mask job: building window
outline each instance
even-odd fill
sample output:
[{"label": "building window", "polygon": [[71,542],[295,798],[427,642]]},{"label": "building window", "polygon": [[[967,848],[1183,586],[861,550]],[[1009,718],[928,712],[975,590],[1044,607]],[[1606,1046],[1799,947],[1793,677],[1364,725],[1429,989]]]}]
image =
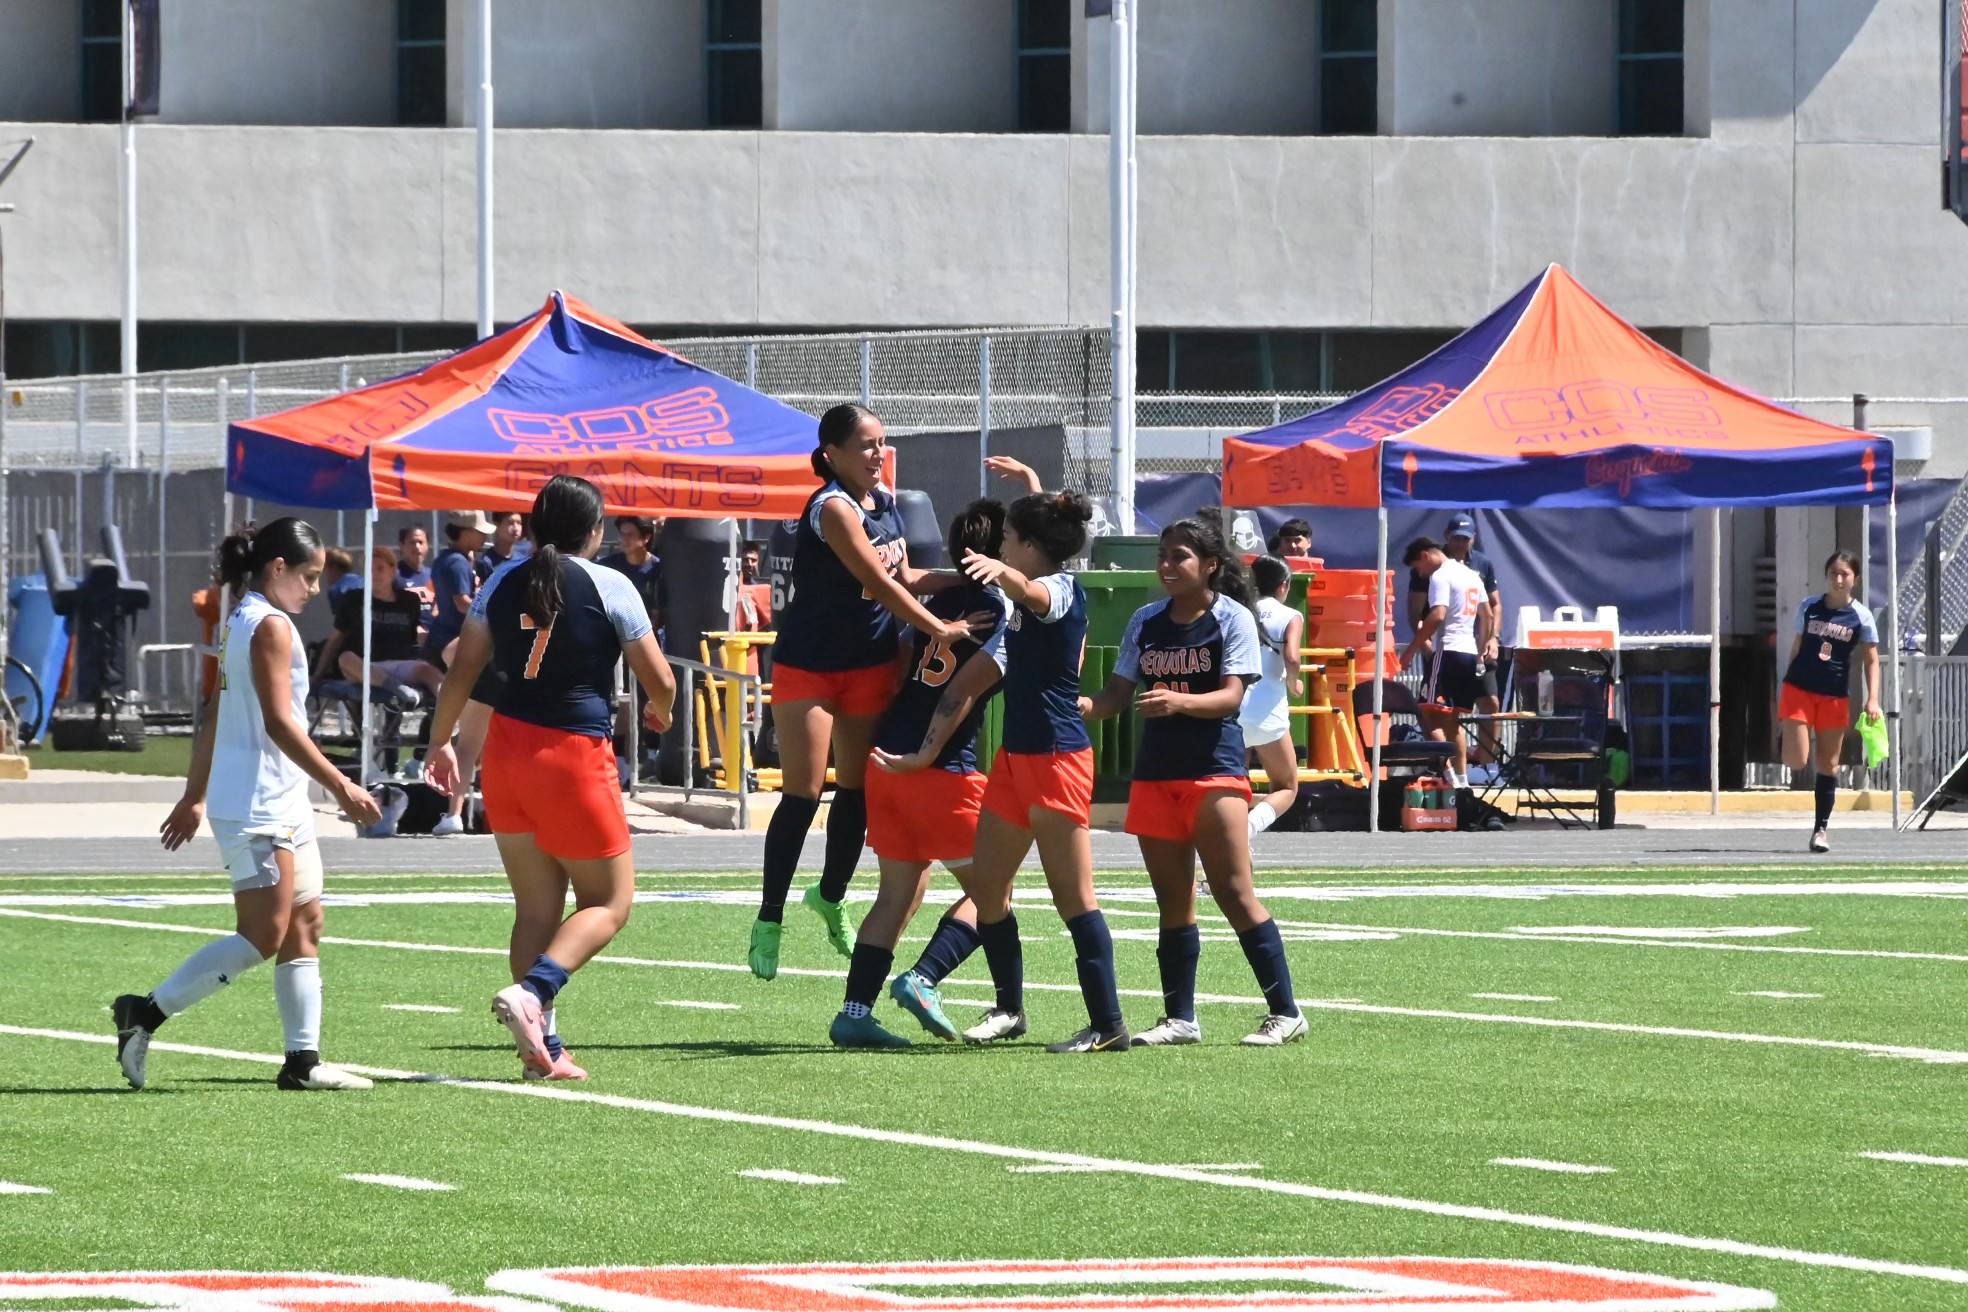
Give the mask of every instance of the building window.
[{"label": "building window", "polygon": [[1320,0],[1320,132],[1330,135],[1373,135],[1377,129],[1377,0]]},{"label": "building window", "polygon": [[1617,131],[1624,136],[1677,136],[1683,134],[1683,94],[1684,48],[1683,0],[1619,0],[1617,70],[1618,95]]},{"label": "building window", "polygon": [[446,0],[397,0],[396,67],[396,122],[401,125],[442,126],[447,122],[446,54]]},{"label": "building window", "polygon": [[123,111],[122,0],[85,0],[81,7],[81,93],[80,120],[87,122],[119,122]]},{"label": "building window", "polygon": [[762,127],[762,43],[761,0],[707,0],[706,37],[707,124],[715,128],[756,129]]},{"label": "building window", "polygon": [[1071,130],[1071,29],[1073,0],[1017,0],[1017,77],[1018,127],[1021,132],[1060,133]]}]

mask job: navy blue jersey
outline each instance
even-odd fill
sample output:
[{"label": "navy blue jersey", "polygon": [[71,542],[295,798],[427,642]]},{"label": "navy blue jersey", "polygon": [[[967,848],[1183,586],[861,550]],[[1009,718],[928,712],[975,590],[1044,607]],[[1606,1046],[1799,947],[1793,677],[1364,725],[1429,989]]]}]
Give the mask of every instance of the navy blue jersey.
[{"label": "navy blue jersey", "polygon": [[625,576],[582,558],[562,556],[559,563],[563,607],[550,626],[542,630],[523,607],[525,561],[513,562],[497,571],[476,596],[470,619],[488,626],[493,644],[492,665],[504,679],[494,709],[510,718],[586,736],[612,738],[615,674],[625,645],[652,631],[640,597]]},{"label": "navy blue jersey", "polygon": [[1843,607],[1831,607],[1822,594],[1802,602],[1796,612],[1795,631],[1801,638],[1799,650],[1784,676],[1784,682],[1803,690],[1825,696],[1844,697],[1849,695],[1854,648],[1860,643],[1878,644],[1875,616],[1867,606],[1855,600]]},{"label": "navy blue jersey", "polygon": [[[973,584],[948,589],[924,600],[925,608],[941,619],[958,619],[977,612],[995,613],[998,622],[987,637],[959,639],[952,644],[917,632],[907,677],[879,723],[873,745],[891,753],[909,754],[921,747],[943,693],[957,673],[973,659],[991,659],[1002,673],[1005,665],[1004,638],[1009,602],[997,588]],[[937,768],[959,773],[976,771],[976,742],[990,694],[978,698],[970,712],[934,761]]]},{"label": "navy blue jersey", "polygon": [[814,673],[859,669],[886,663],[896,656],[899,621],[880,602],[871,597],[821,534],[821,510],[828,500],[841,499],[859,516],[864,530],[884,568],[892,574],[902,565],[906,552],[902,520],[894,496],[881,487],[873,491],[874,511],[864,508],[836,483],[830,481],[810,498],[796,530],[791,595],[783,611],[774,612],[777,625],[774,661]]},{"label": "navy blue jersey", "polygon": [[1091,740],[1078,708],[1081,672],[1087,626],[1087,601],[1084,589],[1072,575],[1063,571],[1034,581],[1046,589],[1050,600],[1046,612],[1036,613],[1019,604],[1012,607],[1006,639],[1005,709],[1002,746],[1007,751],[1023,754],[1064,754],[1090,748]]},{"label": "navy blue jersey", "polygon": [[[1179,623],[1171,616],[1171,599],[1160,600],[1138,610],[1129,622],[1114,673],[1146,687],[1205,694],[1220,690],[1230,676],[1240,676],[1246,689],[1261,678],[1261,648],[1255,619],[1248,607],[1219,595],[1208,610],[1189,623]],[[1142,720],[1133,778],[1140,780],[1183,780],[1246,776],[1245,745],[1239,721],[1239,702],[1220,720],[1181,715]]]}]

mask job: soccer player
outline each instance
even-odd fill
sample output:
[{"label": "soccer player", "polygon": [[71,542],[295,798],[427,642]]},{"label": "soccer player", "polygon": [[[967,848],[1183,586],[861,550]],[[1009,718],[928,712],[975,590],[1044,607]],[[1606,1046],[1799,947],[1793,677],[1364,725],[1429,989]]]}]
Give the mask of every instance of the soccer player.
[{"label": "soccer player", "polygon": [[[1063,565],[1084,549],[1093,505],[1076,491],[1042,492],[1034,471],[1011,459],[992,457],[986,468],[1023,481],[1033,491],[1010,504],[1000,559],[969,553],[961,561],[972,580],[996,584],[1013,604],[1006,640],[1005,715],[1001,747],[987,781],[977,833],[969,891],[977,906],[978,932],[996,981],[1018,978],[1023,965],[1010,898],[1017,869],[1036,840],[1053,902],[1074,942],[1078,980],[1089,1018],[1086,1027],[1047,1050],[1064,1053],[1126,1051],[1130,1038],[1119,1005],[1111,933],[1095,897],[1089,823],[1093,775],[1091,740],[1079,710],[1080,670],[1088,621],[1085,589]],[[1001,991],[999,1002],[964,1038],[978,1044],[1019,1037],[1028,1030],[1021,999]]]},{"label": "soccer player", "polygon": [[[628,921],[635,893],[632,851],[612,745],[616,666],[624,656],[648,697],[644,720],[655,733],[668,727],[676,685],[639,598],[625,579],[589,560],[600,542],[604,504],[599,490],[586,480],[557,474],[538,493],[530,517],[534,554],[504,567],[479,591],[458,642],[455,661],[438,703],[425,777],[445,794],[466,786],[449,741],[481,672],[490,664],[503,676],[487,736],[483,787],[485,810],[515,899],[515,916],[508,956],[514,983],[493,996],[492,1012],[511,1033],[526,1076],[554,1080],[586,1079],[560,1041],[554,1021],[555,1000],[571,974],[607,945]],[[563,917],[570,886],[576,909]]]},{"label": "soccer player", "polygon": [[[998,589],[966,581],[927,600],[931,613],[956,619],[980,613],[996,617],[990,632],[974,631],[953,643],[931,638],[915,642],[902,686],[878,725],[867,779],[868,841],[880,860],[880,885],[874,902],[861,923],[850,963],[843,1008],[829,1030],[837,1047],[907,1047],[909,1041],[884,1029],[871,1011],[894,960],[895,947],[926,892],[931,862],[942,860],[963,883],[967,876],[986,779],[976,768],[976,743],[986,704],[1002,675],[1007,601]],[[917,966],[895,978],[889,990],[894,1001],[937,1037],[953,1041],[961,1036],[943,1011],[936,986],[979,946],[974,906],[965,899],[942,919]],[[967,552],[993,556],[1001,547],[1005,510],[997,500],[978,500],[951,520],[947,541],[951,559],[962,560]]]},{"label": "soccer player", "polygon": [[1827,827],[1835,802],[1838,765],[1851,718],[1849,700],[1853,650],[1862,649],[1866,716],[1878,719],[1880,678],[1877,625],[1872,611],[1854,596],[1859,561],[1854,552],[1835,551],[1825,563],[1826,591],[1801,603],[1796,613],[1794,637],[1780,691],[1779,714],[1783,763],[1795,772],[1815,761],[1815,822],[1808,850],[1818,854],[1829,851]]},{"label": "soccer player", "polygon": [[1262,677],[1246,690],[1238,721],[1246,745],[1264,767],[1270,787],[1266,797],[1252,802],[1246,823],[1252,840],[1290,810],[1297,797],[1298,775],[1297,751],[1291,736],[1290,700],[1304,696],[1301,649],[1305,623],[1303,614],[1285,603],[1291,580],[1291,567],[1278,557],[1260,555],[1250,566],[1257,598],[1253,610],[1261,649]]},{"label": "soccer player", "polygon": [[1211,895],[1235,932],[1267,1003],[1268,1013],[1243,1044],[1274,1047],[1303,1038],[1308,1027],[1295,1001],[1283,944],[1275,923],[1254,892],[1247,827],[1251,795],[1238,716],[1246,688],[1261,678],[1258,627],[1250,610],[1251,582],[1216,523],[1196,517],[1171,523],[1160,535],[1157,572],[1168,597],[1139,609],[1129,622],[1114,673],[1100,693],[1079,703],[1089,722],[1123,713],[1143,684],[1137,707],[1142,720],[1125,826],[1138,840],[1160,911],[1159,961],[1165,1013],[1156,1025],[1134,1037],[1134,1046],[1174,1046],[1202,1041],[1195,1009],[1195,982],[1201,944],[1196,918],[1196,866],[1199,855]]},{"label": "soccer player", "polygon": [[827,823],[826,851],[821,881],[807,889],[802,902],[819,915],[836,952],[853,955],[841,906],[867,834],[866,771],[875,724],[896,690],[898,619],[933,639],[952,644],[970,635],[969,623],[932,614],[917,597],[958,582],[957,576],[910,569],[896,498],[882,484],[887,452],[884,426],[874,413],[855,404],[833,406],[821,418],[811,467],[824,484],[811,496],[796,528],[792,597],[777,617],[772,700],[782,771],[782,791],[766,833],[760,907],[751,935],[747,962],[755,976],[769,981],[777,975],[785,903],[808,830],[818,810],[831,744],[837,783]]},{"label": "soccer player", "polygon": [[123,994],[112,1002],[119,1065],[132,1088],[145,1087],[150,1039],[165,1021],[205,999],[269,957],[275,958],[274,991],[283,1029],[285,1060],[275,1082],[283,1090],[355,1090],[371,1088],[370,1081],[321,1062],[318,1050],[322,999],[319,965],[322,871],[306,784],[313,778],[359,827],[379,820],[377,803],[328,761],[306,734],[308,675],[304,643],[292,619],[317,592],[325,553],[317,531],[299,519],[281,518],[255,530],[251,525],[221,542],[217,555],[218,582],[239,598],[220,633],[218,687],[207,702],[182,797],[159,830],[166,850],[177,850],[194,837],[207,816],[233,884],[235,931],[198,949],[148,995]]},{"label": "soccer player", "polygon": [[1496,629],[1483,578],[1476,571],[1447,555],[1439,542],[1423,536],[1409,543],[1402,560],[1428,583],[1427,607],[1399,661],[1403,668],[1432,643],[1434,653],[1421,712],[1429,738],[1454,744],[1453,764],[1449,769],[1449,786],[1461,791],[1468,783],[1468,751],[1459,713],[1473,710],[1484,693],[1480,672],[1482,657]]}]

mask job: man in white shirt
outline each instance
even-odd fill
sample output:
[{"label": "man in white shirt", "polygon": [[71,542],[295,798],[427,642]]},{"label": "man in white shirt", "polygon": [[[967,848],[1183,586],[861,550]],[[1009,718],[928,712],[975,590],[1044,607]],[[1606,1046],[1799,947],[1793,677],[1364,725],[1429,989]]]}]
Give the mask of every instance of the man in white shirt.
[{"label": "man in white shirt", "polygon": [[1458,713],[1472,710],[1484,694],[1478,668],[1495,630],[1495,617],[1482,576],[1466,565],[1449,557],[1440,543],[1424,536],[1409,543],[1402,560],[1428,582],[1427,608],[1400,660],[1404,668],[1433,641],[1434,656],[1423,701],[1423,724],[1431,738],[1451,742],[1456,750],[1449,784],[1457,789],[1467,785],[1467,749]]}]

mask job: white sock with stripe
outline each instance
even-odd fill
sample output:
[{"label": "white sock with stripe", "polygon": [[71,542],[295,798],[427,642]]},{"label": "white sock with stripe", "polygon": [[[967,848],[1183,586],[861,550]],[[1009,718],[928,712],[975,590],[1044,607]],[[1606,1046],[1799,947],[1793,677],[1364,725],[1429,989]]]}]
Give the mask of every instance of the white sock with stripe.
[{"label": "white sock with stripe", "polygon": [[177,1015],[210,996],[248,970],[266,960],[255,947],[241,935],[233,933],[205,945],[191,955],[163,982],[153,990],[152,997],[166,1017]]}]

